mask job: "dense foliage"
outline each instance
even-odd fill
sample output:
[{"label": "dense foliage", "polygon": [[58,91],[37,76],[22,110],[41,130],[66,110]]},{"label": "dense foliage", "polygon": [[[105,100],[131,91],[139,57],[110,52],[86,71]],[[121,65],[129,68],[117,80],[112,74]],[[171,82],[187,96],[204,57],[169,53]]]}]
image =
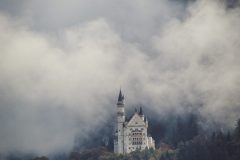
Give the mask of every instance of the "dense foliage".
[{"label": "dense foliage", "polygon": [[[110,152],[105,149],[98,149],[86,151],[87,152],[78,153],[74,156],[70,156],[70,159],[75,160],[89,160],[93,159],[106,160],[240,160],[240,118],[233,132],[222,133],[221,131],[217,132],[213,132],[211,135],[199,133],[199,127],[197,121],[197,116],[191,115],[184,118],[177,117],[175,125],[171,125],[171,130],[164,137],[161,141],[166,141],[173,146],[174,150],[170,147],[163,149],[163,145],[160,145],[160,149],[155,150],[145,150],[141,152],[137,151],[127,155],[117,155]],[[152,126],[151,130],[165,129],[167,133],[167,129],[160,125],[159,128],[156,126]]]},{"label": "dense foliage", "polygon": [[231,134],[230,132],[223,134],[222,132],[214,133],[210,136],[198,136],[189,141],[179,144],[177,158],[177,160],[239,160],[240,158],[240,120],[239,120],[235,129],[233,133]]},{"label": "dense foliage", "polygon": [[126,155],[118,155],[113,153],[106,150],[106,148],[100,147],[102,148],[98,148],[90,150],[85,151],[81,153],[77,152],[72,152],[70,155],[69,159],[72,160],[157,160],[155,159],[167,160],[166,157],[169,160],[175,159],[175,151],[174,151],[170,149],[166,151],[163,151],[159,149],[155,150],[151,149],[146,149],[143,151],[136,151]]},{"label": "dense foliage", "polygon": [[[150,125],[150,131],[155,139],[160,132],[161,136],[160,135],[161,139],[157,138],[156,139],[157,144],[160,148],[153,150],[136,151],[126,155],[118,155],[113,153],[112,148],[112,143],[108,143],[112,140],[110,135],[109,141],[106,140],[107,135],[111,134],[107,128],[100,132],[105,133],[100,135],[97,131],[93,140],[96,140],[96,144],[88,140],[85,142],[88,143],[87,148],[75,148],[74,151],[67,155],[62,154],[53,156],[48,158],[44,156],[40,157],[35,157],[31,155],[11,154],[3,159],[10,160],[80,160],[240,160],[240,118],[238,121],[234,130],[230,132],[224,132],[218,131],[211,134],[202,132],[198,124],[198,118],[194,115],[189,115],[182,118],[179,117],[171,121],[172,124],[164,125],[165,123],[159,124],[155,122],[151,127]],[[0,160],[4,158],[0,156]],[[106,138],[102,138],[102,136]]]}]

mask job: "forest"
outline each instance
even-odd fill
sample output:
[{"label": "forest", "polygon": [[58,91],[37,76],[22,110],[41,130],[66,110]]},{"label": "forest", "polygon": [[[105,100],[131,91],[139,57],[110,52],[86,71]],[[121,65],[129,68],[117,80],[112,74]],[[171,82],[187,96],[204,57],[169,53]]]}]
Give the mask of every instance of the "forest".
[{"label": "forest", "polygon": [[236,123],[234,129],[228,131],[217,128],[210,132],[204,131],[199,123],[199,116],[192,114],[190,114],[183,117],[170,118],[172,123],[167,123],[170,119],[166,119],[158,122],[152,119],[149,128],[150,133],[156,141],[156,150],[150,149],[146,149],[142,151],[136,151],[126,155],[118,155],[113,153],[113,146],[112,125],[108,125],[92,133],[90,138],[81,143],[77,141],[75,146],[70,153],[59,153],[54,155],[48,156],[20,155],[22,154],[11,154],[5,159],[10,160],[60,160],[240,160],[240,118]]}]

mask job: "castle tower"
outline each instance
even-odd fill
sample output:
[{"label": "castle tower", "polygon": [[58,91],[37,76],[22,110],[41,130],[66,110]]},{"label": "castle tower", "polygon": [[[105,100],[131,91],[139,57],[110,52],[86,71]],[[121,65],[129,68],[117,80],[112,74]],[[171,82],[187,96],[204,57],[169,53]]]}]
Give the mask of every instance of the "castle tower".
[{"label": "castle tower", "polygon": [[118,95],[117,110],[117,120],[120,124],[121,123],[125,122],[125,115],[124,100],[124,96],[121,91],[121,90],[120,88],[119,97]]},{"label": "castle tower", "polygon": [[143,111],[141,106],[140,105],[139,115],[142,119],[144,122],[144,116]]},{"label": "castle tower", "polygon": [[125,114],[124,101],[124,97],[121,91],[121,90],[120,88],[119,97],[118,95],[117,110],[117,125],[116,132],[117,140],[114,145],[115,145],[114,150],[115,153],[123,153],[124,151],[124,130]]},{"label": "castle tower", "polygon": [[117,114],[116,115],[116,122],[114,142],[114,152],[118,154],[125,154],[138,150],[143,150],[147,148],[151,148],[155,149],[155,142],[153,138],[149,136],[148,135],[147,130],[148,132],[148,122],[146,116],[144,116],[142,107],[140,107],[139,112],[136,108],[132,116],[127,119],[125,119],[124,97],[122,93],[121,88],[120,90],[117,102],[116,109]]}]

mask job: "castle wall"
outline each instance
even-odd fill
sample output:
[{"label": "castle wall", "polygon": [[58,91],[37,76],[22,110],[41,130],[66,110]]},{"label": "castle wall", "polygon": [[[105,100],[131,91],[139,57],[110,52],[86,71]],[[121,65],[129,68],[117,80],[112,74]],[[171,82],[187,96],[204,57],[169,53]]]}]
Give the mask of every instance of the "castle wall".
[{"label": "castle wall", "polygon": [[145,149],[147,147],[148,149],[147,132],[147,128],[144,126],[138,126],[134,127],[126,127],[125,129],[124,136],[125,134],[124,141],[125,142],[124,145],[125,146],[124,149],[125,153],[129,153],[138,149],[141,150]]},{"label": "castle wall", "polygon": [[147,134],[148,122],[146,119],[146,122],[142,112],[142,108],[140,108],[140,112],[138,114],[137,110],[135,113],[128,122],[126,122],[125,117],[124,102],[123,104],[124,97],[121,92],[121,89],[120,91],[117,106],[117,123],[115,132],[114,147],[114,152],[120,154],[130,153],[131,152],[137,150],[143,150],[146,148],[155,148],[155,143],[152,137],[148,137]]}]

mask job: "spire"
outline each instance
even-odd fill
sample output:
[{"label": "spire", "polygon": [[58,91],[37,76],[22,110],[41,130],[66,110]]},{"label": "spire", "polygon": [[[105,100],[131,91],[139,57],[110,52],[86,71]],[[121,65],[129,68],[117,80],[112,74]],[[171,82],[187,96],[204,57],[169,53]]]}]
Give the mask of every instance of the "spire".
[{"label": "spire", "polygon": [[124,96],[121,91],[121,88],[119,94],[118,98],[118,102],[123,101],[124,100]]},{"label": "spire", "polygon": [[139,115],[143,115],[142,107],[140,105]]},{"label": "spire", "polygon": [[149,121],[148,120],[146,116],[145,118],[145,122]]}]

